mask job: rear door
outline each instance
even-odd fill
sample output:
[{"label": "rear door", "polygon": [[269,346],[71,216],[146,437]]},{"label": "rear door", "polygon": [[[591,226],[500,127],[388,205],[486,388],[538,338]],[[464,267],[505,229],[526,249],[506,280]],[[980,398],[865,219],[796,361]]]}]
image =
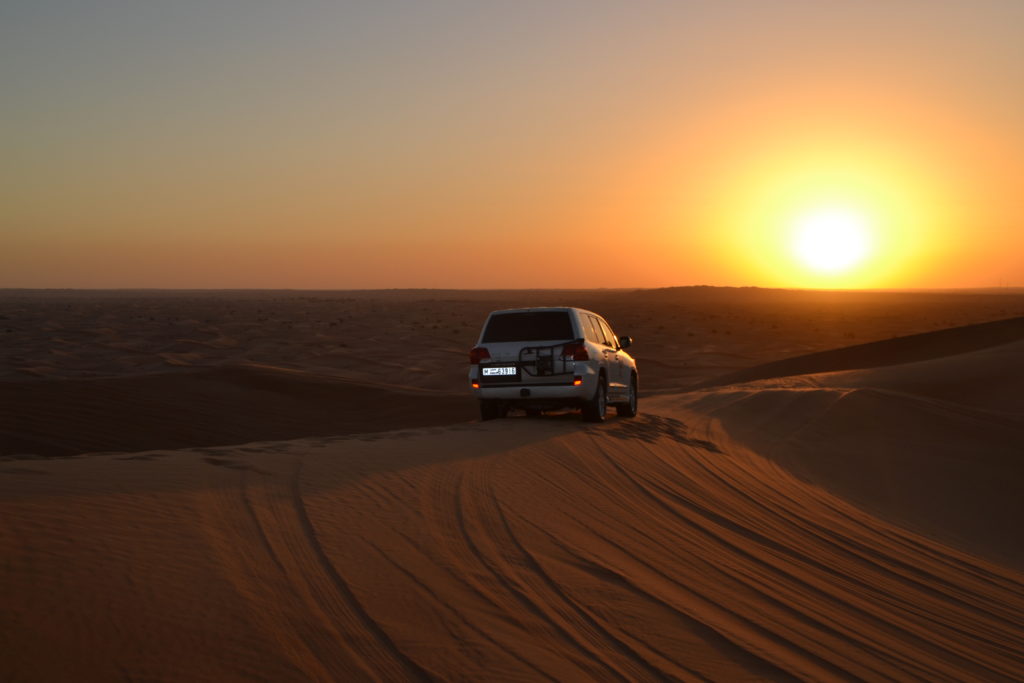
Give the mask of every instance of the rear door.
[{"label": "rear door", "polygon": [[607,343],[609,353],[606,353],[609,382],[609,394],[618,399],[624,396],[627,390],[627,383],[629,379],[628,369],[622,358],[622,352],[618,340],[610,326],[603,318],[597,318]]},{"label": "rear door", "polygon": [[530,310],[495,313],[491,315],[483,332],[479,345],[488,349],[492,360],[481,364],[481,380],[484,385],[507,384],[535,385],[540,384],[565,384],[566,374],[561,352],[564,343],[576,338],[568,310],[550,310]]},{"label": "rear door", "polygon": [[587,314],[586,318],[594,331],[594,337],[602,355],[600,360],[605,370],[608,383],[609,394],[613,394],[619,391],[620,380],[613,341],[607,328],[601,324],[601,319],[595,315]]}]

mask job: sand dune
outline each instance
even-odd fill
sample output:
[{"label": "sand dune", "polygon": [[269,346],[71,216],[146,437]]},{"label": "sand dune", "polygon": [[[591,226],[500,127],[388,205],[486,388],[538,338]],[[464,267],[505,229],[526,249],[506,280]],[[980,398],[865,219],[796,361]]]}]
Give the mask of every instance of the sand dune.
[{"label": "sand dune", "polygon": [[[683,392],[668,392],[668,377],[681,386],[753,360],[762,328],[714,317],[715,335],[734,324],[731,343],[704,335],[685,358],[666,353],[678,339],[658,341],[663,385],[643,400],[639,417],[588,426],[571,414],[471,423],[472,403],[444,389],[436,368],[405,374],[398,348],[382,347],[377,378],[359,376],[357,365],[323,370],[319,354],[288,368],[250,351],[253,342],[170,349],[182,366],[125,362],[134,370],[85,377],[84,352],[52,361],[19,350],[22,367],[50,367],[47,376],[1,382],[4,436],[20,435],[26,452],[68,454],[100,444],[132,452],[0,459],[0,679],[321,680],[1020,680],[1024,671],[1024,504],[1018,494],[1024,477],[1024,340],[998,345],[977,327],[874,345],[873,368],[841,371],[857,349],[818,354],[814,373]],[[774,343],[815,351],[796,323]],[[677,307],[680,292],[651,294]],[[752,308],[780,295],[756,291]],[[736,293],[714,293],[721,307]],[[889,317],[872,334],[893,330]]]},{"label": "sand dune", "polygon": [[446,391],[464,391],[465,351],[473,345],[487,312],[500,308],[540,305],[578,305],[604,313],[620,334],[632,334],[639,359],[657,369],[645,378],[646,390],[673,391],[733,371],[817,351],[1023,315],[1024,295],[983,293],[927,294],[804,291],[692,287],[637,291],[459,291],[425,290],[364,292],[240,291],[0,291],[0,380],[115,377],[252,363],[302,370],[320,375]]},{"label": "sand dune", "polygon": [[861,370],[847,373],[839,372],[818,376],[815,381],[843,387],[873,387],[963,404],[999,414],[1024,415],[1024,365],[1021,361],[1024,350],[1024,342],[1015,342],[1001,345],[971,353],[966,353],[896,366]]},{"label": "sand dune", "polygon": [[720,376],[697,384],[696,388],[725,385],[786,376],[895,365],[954,355],[1004,344],[1024,338],[1024,317],[1013,318],[905,336],[814,353],[760,365]]},{"label": "sand dune", "polygon": [[15,679],[153,677],[189,680],[244,676],[275,679],[654,679],[1014,679],[1024,668],[1024,575],[897,527],[727,441],[705,442],[677,418],[650,414],[589,429],[570,419],[527,419],[355,437],[213,449],[9,463],[2,466],[3,630],[8,649],[0,674]]},{"label": "sand dune", "polygon": [[125,451],[231,444],[252,441],[385,430],[465,421],[475,418],[475,407],[461,394],[447,394],[408,387],[356,381],[267,366],[235,365],[173,373],[160,373],[104,378],[0,382],[0,402],[8,407],[0,414],[0,455],[70,455],[100,451]]},{"label": "sand dune", "polygon": [[1024,501],[1019,492],[1024,479],[1024,400],[1019,393],[1024,383],[1024,340],[994,348],[891,367],[767,380],[686,395],[673,402],[708,434],[725,433],[797,474],[881,515],[956,545],[1024,569]]},{"label": "sand dune", "polygon": [[[836,363],[858,350],[834,350],[859,341],[881,341],[904,335],[1024,314],[1024,295],[983,293],[923,294],[800,291],[691,287],[642,291],[457,291],[423,290],[363,292],[234,291],[0,291],[0,451],[1,455],[52,455],[183,447],[392,429],[470,419],[476,410],[465,398],[466,351],[474,344],[481,322],[490,310],[525,305],[581,305],[604,313],[619,331],[637,339],[633,348],[643,370],[642,394],[670,393],[734,372],[732,381],[753,379],[749,367],[765,378],[765,364],[781,360],[782,374],[852,367]],[[992,343],[989,328],[978,329],[974,343]],[[813,367],[798,356],[825,351]],[[366,393],[367,406],[361,408],[357,397]]]}]

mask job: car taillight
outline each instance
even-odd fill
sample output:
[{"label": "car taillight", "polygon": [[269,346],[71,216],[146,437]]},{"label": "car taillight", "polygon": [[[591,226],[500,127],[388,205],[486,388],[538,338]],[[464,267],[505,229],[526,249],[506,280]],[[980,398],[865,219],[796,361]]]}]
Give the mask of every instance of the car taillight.
[{"label": "car taillight", "polygon": [[474,347],[469,353],[470,364],[478,364],[485,360],[490,360],[491,357],[489,351],[484,347]]},{"label": "car taillight", "polygon": [[589,360],[589,356],[586,345],[581,342],[572,342],[564,345],[562,352],[562,356],[567,358],[571,357],[573,360],[580,361],[584,361]]}]

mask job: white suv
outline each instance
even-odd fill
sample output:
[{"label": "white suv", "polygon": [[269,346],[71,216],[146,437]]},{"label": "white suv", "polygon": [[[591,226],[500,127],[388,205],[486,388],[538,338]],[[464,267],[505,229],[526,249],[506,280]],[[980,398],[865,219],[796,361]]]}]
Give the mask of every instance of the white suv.
[{"label": "white suv", "polygon": [[624,350],[633,343],[629,336],[616,337],[607,321],[597,314],[580,308],[559,307],[498,310],[488,316],[477,344],[470,352],[469,380],[474,394],[479,400],[482,419],[487,420],[505,416],[511,407],[524,408],[528,414],[539,414],[542,410],[568,406],[582,408],[584,420],[603,422],[608,404],[614,405],[619,416],[631,417],[637,414],[638,373],[635,360]]}]

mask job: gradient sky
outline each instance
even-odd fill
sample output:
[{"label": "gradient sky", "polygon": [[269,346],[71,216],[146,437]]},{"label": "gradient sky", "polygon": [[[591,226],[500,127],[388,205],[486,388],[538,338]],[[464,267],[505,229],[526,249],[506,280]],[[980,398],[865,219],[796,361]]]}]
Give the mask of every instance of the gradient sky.
[{"label": "gradient sky", "polygon": [[[251,0],[93,1],[11,0],[0,6],[0,80],[3,90],[0,263],[1,287],[377,288],[382,287],[640,287],[697,284],[811,287],[960,287],[1024,285],[1024,6],[1019,0],[850,2],[793,1],[639,2],[263,2]],[[793,260],[789,234],[802,213],[824,205],[850,207],[872,225],[873,254],[860,267],[839,275],[817,275]]]}]

